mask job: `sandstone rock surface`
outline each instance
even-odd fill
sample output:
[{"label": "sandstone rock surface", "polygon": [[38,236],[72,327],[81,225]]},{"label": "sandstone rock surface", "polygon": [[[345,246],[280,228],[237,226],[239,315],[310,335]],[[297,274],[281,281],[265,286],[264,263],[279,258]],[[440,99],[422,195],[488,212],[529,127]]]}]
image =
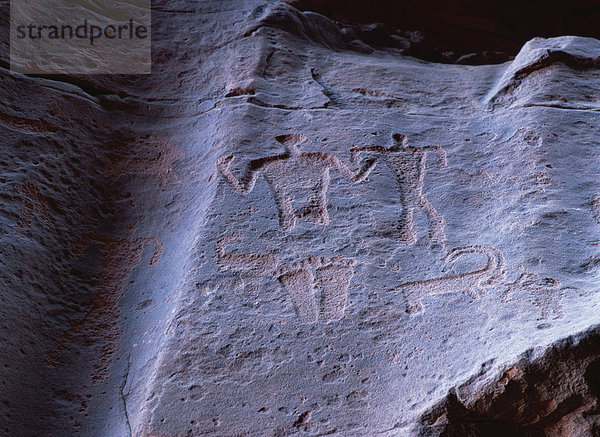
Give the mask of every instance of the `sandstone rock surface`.
[{"label": "sandstone rock surface", "polygon": [[[155,2],[153,17],[153,73],[149,76],[95,76],[31,77],[0,69],[1,193],[0,397],[1,433],[12,436],[317,436],[492,435],[474,423],[499,421],[524,435],[588,436],[597,434],[597,331],[587,331],[598,323],[600,251],[600,119],[600,43],[596,39],[569,36],[529,41],[511,63],[476,66],[434,64],[348,38],[329,18],[282,3],[257,0],[189,1]],[[563,340],[575,334],[574,346]],[[4,16],[9,2],[0,2]]]}]

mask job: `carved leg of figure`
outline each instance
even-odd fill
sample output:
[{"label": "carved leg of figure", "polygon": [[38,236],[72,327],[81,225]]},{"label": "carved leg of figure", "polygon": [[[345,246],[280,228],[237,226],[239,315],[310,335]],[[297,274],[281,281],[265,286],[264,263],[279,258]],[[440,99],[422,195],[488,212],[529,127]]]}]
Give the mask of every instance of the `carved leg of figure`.
[{"label": "carved leg of figure", "polygon": [[[96,321],[90,329],[95,339],[95,349],[100,351],[99,356],[93,366],[92,380],[97,383],[107,378],[109,374],[110,369],[116,349],[116,344],[122,333],[121,329],[118,323],[113,323],[109,325],[104,322]],[[106,320],[110,318],[103,314],[101,317]]]},{"label": "carved leg of figure", "polygon": [[102,323],[101,320],[108,320],[107,314],[108,312],[101,309],[91,309],[84,317],[74,324],[65,332],[61,336],[55,344],[52,350],[46,354],[46,364],[53,367],[59,366],[61,353],[73,344],[100,347],[95,353],[98,359],[92,363],[93,372],[92,379],[95,383],[101,381],[107,377],[110,366],[115,350],[114,343],[121,333],[120,328],[117,324]]},{"label": "carved leg of figure", "polygon": [[337,265],[333,264],[320,268],[316,272],[317,287],[321,289],[321,311],[320,309],[321,319],[325,323],[341,319],[344,315],[347,301],[349,284],[353,274],[353,268],[346,265]]},{"label": "carved leg of figure", "polygon": [[318,319],[318,311],[314,295],[314,283],[315,279],[311,272],[307,270],[298,270],[298,271],[287,273],[279,277],[279,280],[282,284],[290,297],[300,319],[306,323],[315,323]]},{"label": "carved leg of figure", "polygon": [[318,225],[326,225],[329,221],[329,213],[327,212],[327,208],[317,204],[312,204],[303,208],[297,212],[297,216],[304,219],[309,221]]},{"label": "carved leg of figure", "polygon": [[407,303],[406,313],[413,314],[423,311],[423,306],[420,301],[419,296],[418,290],[413,290],[412,288],[406,287],[404,289],[404,293]]},{"label": "carved leg of figure", "polygon": [[442,215],[438,213],[427,199],[421,194],[421,205],[423,209],[426,213],[429,221],[430,229],[430,237],[432,241],[443,243],[446,239],[445,232],[445,221]]},{"label": "carved leg of figure", "polygon": [[[84,329],[88,324],[90,313],[94,310],[90,310],[87,314],[69,327],[59,338],[54,345],[53,349],[46,353],[46,363],[51,366],[55,367],[58,366],[62,352],[76,342],[81,344],[90,345],[96,340]],[[89,335],[82,335],[87,333]]]},{"label": "carved leg of figure", "polygon": [[400,231],[400,240],[408,245],[416,244],[416,235],[414,229],[413,212],[413,208],[409,206],[404,202],[402,202],[402,209],[400,217],[399,227]]},{"label": "carved leg of figure", "polygon": [[297,222],[297,218],[293,209],[291,199],[287,194],[275,195],[275,202],[278,209],[279,221],[281,227],[286,231],[290,231],[294,229]]},{"label": "carved leg of figure", "polygon": [[[104,338],[101,339],[105,342],[100,349],[100,356],[98,360],[98,363],[94,364],[93,369],[92,380],[96,383],[100,382],[104,380],[108,377],[109,373],[110,366],[112,362],[113,357],[116,351],[116,348],[114,342],[111,342]],[[119,330],[117,330],[117,334],[121,334]],[[115,332],[115,329],[110,330]]]},{"label": "carved leg of figure", "polygon": [[316,224],[321,225],[325,225],[329,223],[329,213],[327,210],[327,195],[322,185],[309,199],[309,204],[296,212],[297,216]]}]

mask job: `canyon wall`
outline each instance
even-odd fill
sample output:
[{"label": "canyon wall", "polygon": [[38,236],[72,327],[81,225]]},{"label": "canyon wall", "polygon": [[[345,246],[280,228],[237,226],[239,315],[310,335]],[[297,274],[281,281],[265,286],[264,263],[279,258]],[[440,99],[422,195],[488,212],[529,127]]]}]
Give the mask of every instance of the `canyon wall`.
[{"label": "canyon wall", "polygon": [[[466,435],[495,435],[471,423],[503,422],[516,435],[593,435],[597,430],[597,337],[600,255],[599,109],[600,41],[581,37],[535,38],[526,43],[512,61],[494,65],[437,64],[405,55],[399,47],[373,47],[319,13],[303,12],[286,3],[255,0],[179,1],[153,5],[153,74],[146,76],[29,76],[10,72],[3,42],[0,76],[1,179],[0,410],[3,435],[18,436],[345,436]],[[546,389],[530,394],[537,377]],[[9,2],[1,1],[3,17]]]}]

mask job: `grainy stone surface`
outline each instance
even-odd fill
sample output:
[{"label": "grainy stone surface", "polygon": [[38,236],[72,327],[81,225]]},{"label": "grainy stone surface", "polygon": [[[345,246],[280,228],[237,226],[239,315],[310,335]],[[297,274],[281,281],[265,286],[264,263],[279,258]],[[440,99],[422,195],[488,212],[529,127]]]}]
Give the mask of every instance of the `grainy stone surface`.
[{"label": "grainy stone surface", "polygon": [[[0,411],[4,435],[166,436],[417,435],[441,417],[448,392],[475,377],[488,381],[503,372],[529,386],[526,350],[537,350],[598,324],[598,280],[600,261],[599,42],[590,38],[570,37],[530,40],[512,62],[487,66],[433,64],[367,45],[358,50],[327,17],[300,11],[285,3],[247,0],[155,2],[153,17],[153,73],[149,76],[29,77],[0,70],[1,204]],[[561,428],[555,419],[590,403],[598,382],[593,378],[590,394],[560,383],[560,397],[548,388],[534,413],[546,419],[548,435],[590,435],[595,416],[579,414],[577,426]],[[473,414],[497,417],[496,392],[483,383],[479,394],[454,396]],[[555,361],[579,369],[595,358],[568,358],[569,348]],[[549,351],[539,367],[550,371],[554,358]],[[528,416],[516,424],[529,425],[536,420]]]}]

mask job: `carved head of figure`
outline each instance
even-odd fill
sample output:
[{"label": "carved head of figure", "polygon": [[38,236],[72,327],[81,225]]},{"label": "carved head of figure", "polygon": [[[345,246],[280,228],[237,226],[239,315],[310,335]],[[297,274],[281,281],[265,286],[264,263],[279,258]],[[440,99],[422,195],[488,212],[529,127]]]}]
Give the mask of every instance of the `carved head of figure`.
[{"label": "carved head of figure", "polygon": [[402,134],[398,133],[394,133],[392,136],[394,143],[390,149],[393,150],[399,150],[408,147],[408,137]]},{"label": "carved head of figure", "polygon": [[295,155],[301,153],[298,147],[301,143],[305,142],[307,138],[301,134],[286,134],[275,137],[276,140],[285,147],[287,152],[292,155]]}]

